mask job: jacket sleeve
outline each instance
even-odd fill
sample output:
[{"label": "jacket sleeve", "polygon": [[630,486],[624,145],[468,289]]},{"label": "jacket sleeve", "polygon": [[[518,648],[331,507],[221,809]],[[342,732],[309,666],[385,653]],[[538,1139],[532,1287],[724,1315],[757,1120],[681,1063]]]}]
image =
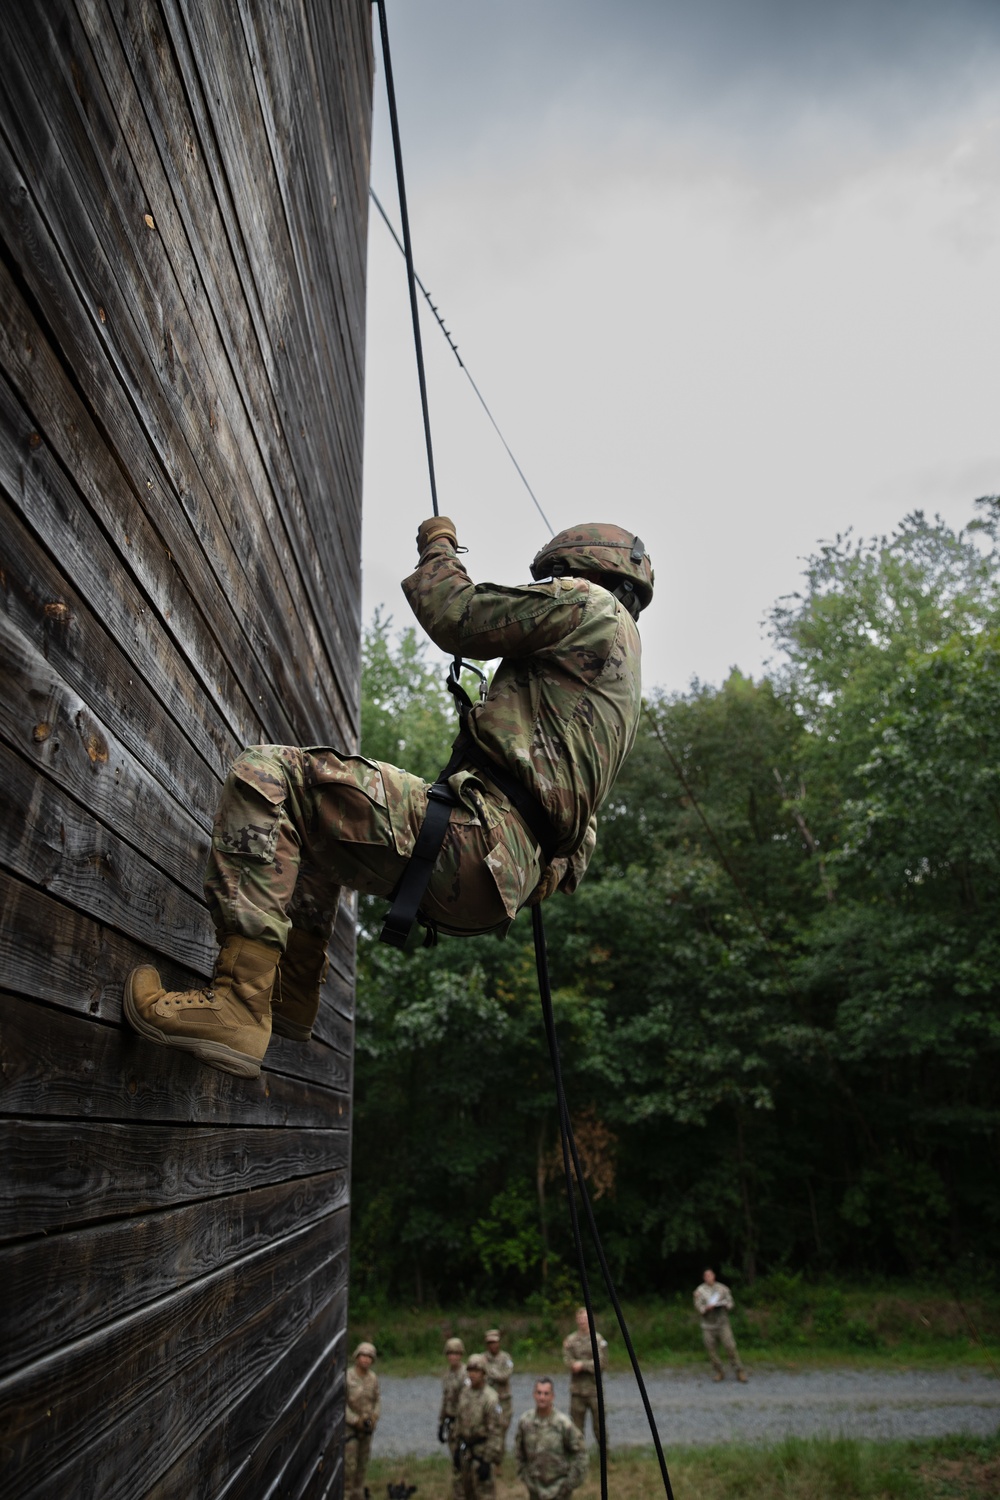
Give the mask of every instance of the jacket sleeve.
[{"label": "jacket sleeve", "polygon": [[524,1433],[526,1417],[522,1416],[518,1423],[515,1436],[515,1449],[516,1471],[518,1480],[527,1486],[527,1473],[528,1455],[526,1449]]},{"label": "jacket sleeve", "polygon": [[559,881],[558,889],[566,894],[573,894],[583,877],[596,847],[597,837],[597,828],[596,817],[592,816],[580,846],[569,859],[553,861],[556,866],[563,864],[566,868]]},{"label": "jacket sleeve", "polygon": [[441,537],[424,550],[418,567],[401,585],[416,617],[433,642],[443,650],[480,659],[511,658],[529,655],[556,644],[580,625],[587,610],[590,586],[585,580],[569,578],[511,588],[490,584],[474,585],[449,539]]},{"label": "jacket sleeve", "polygon": [[564,1365],[570,1369],[575,1361],[575,1357],[572,1353],[570,1347],[570,1342],[573,1335],[569,1335],[563,1342],[563,1355]]},{"label": "jacket sleeve", "polygon": [[381,1413],[381,1401],[380,1386],[377,1376],[375,1382],[375,1389],[373,1406],[371,1415],[372,1419],[373,1427],[378,1423]]}]

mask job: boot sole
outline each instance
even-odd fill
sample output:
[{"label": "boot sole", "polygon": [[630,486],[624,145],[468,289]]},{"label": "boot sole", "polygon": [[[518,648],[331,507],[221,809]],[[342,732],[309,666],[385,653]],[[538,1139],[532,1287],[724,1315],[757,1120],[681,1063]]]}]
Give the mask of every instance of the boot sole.
[{"label": "boot sole", "polygon": [[228,1047],[224,1044],[203,1039],[164,1035],[158,1028],[145,1021],[138,1013],[132,995],[132,982],[137,969],[129,975],[124,987],[123,1002],[123,1012],[133,1029],[143,1038],[156,1044],[191,1053],[201,1061],[221,1071],[248,1078],[259,1078],[261,1069],[259,1060]]}]

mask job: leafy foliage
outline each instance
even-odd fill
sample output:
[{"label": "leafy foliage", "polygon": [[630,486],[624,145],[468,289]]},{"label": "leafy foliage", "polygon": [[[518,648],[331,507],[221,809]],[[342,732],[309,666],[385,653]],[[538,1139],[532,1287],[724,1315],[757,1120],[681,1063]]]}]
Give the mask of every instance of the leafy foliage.
[{"label": "leafy foliage", "polygon": [[[634,1295],[696,1273],[707,1260],[743,1277],[821,1269],[855,1273],[980,1266],[1000,1224],[997,976],[1000,971],[1000,572],[994,509],[960,533],[915,512],[890,537],[863,544],[840,538],[808,561],[804,592],[776,606],[772,629],[783,656],[770,676],[650,696],[636,747],[602,815],[598,853],[578,893],[548,902],[545,914],[563,1067],[572,1108],[593,1147],[588,1171],[607,1253],[624,1290]],[[557,1296],[572,1286],[564,1185],[551,1169],[556,1141],[554,1096],[538,1011],[529,923],[519,920],[505,943],[476,938],[405,956],[378,945],[361,921],[353,1228],[356,1286],[393,1295]],[[413,630],[395,640],[377,615],[366,640],[362,722],[364,751],[432,776],[447,757],[454,715]]]}]

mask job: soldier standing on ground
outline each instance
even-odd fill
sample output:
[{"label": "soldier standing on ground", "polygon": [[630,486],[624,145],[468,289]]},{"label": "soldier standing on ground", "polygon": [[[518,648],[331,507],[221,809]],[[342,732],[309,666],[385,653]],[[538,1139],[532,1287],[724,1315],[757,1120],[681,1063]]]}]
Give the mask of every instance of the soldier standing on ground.
[{"label": "soldier standing on ground", "polygon": [[503,1431],[501,1443],[501,1458],[505,1446],[506,1436],[512,1420],[512,1399],[510,1387],[510,1380],[515,1366],[511,1356],[501,1348],[501,1331],[495,1328],[486,1331],[485,1336],[486,1351],[485,1356],[488,1383],[496,1390],[503,1412]]},{"label": "soldier standing on ground", "polygon": [[376,1349],[370,1342],[361,1342],[355,1351],[353,1367],[349,1368],[346,1375],[346,1422],[348,1429],[345,1447],[344,1467],[345,1475],[345,1500],[365,1500],[365,1478],[370,1458],[372,1438],[380,1416],[380,1391],[378,1378],[371,1367],[376,1357]]},{"label": "soldier standing on ground", "polygon": [[694,1305],[700,1316],[703,1341],[713,1367],[713,1381],[724,1380],[724,1368],[718,1354],[719,1343],[731,1359],[738,1381],[745,1384],[747,1377],[740,1359],[728,1315],[734,1306],[732,1294],[726,1286],[717,1281],[714,1269],[704,1269],[702,1282],[693,1293]]},{"label": "soldier standing on ground", "polygon": [[442,1397],[439,1413],[438,1440],[447,1444],[453,1460],[457,1442],[455,1427],[460,1393],[467,1382],[464,1365],[465,1359],[465,1345],[459,1337],[451,1337],[445,1342],[444,1351],[448,1364],[448,1369],[442,1380]]},{"label": "soldier standing on ground", "polygon": [[[577,888],[596,845],[596,818],[635,740],[641,708],[639,613],[653,598],[653,572],[641,539],[613,524],[586,524],[560,532],[530,564],[534,582],[523,586],[474,585],[459,556],[455,527],[447,517],[432,517],[418,531],[419,565],[402,587],[419,621],[439,648],[475,659],[502,659],[484,699],[469,710],[446,783],[455,802],[420,907],[421,919],[448,934],[504,933],[520,909]],[[242,751],[228,773],[214,825],[204,890],[220,946],[212,982],[194,990],[166,991],[152,965],[134,969],[125,984],[124,1015],[149,1042],[189,1051],[204,1063],[241,1076],[257,1077],[273,1030],[304,1042],[312,1033],[342,886],[390,899],[407,868],[429,805],[429,784],[402,769],[325,746],[258,745]]]},{"label": "soldier standing on ground", "polygon": [[525,1412],[519,1420],[515,1437],[515,1450],[518,1478],[525,1485],[530,1500],[569,1500],[572,1491],[584,1482],[587,1470],[587,1457],[582,1433],[566,1415],[555,1408],[553,1382],[548,1376],[536,1381],[534,1388],[535,1409]]},{"label": "soldier standing on ground", "polygon": [[495,1500],[495,1466],[502,1455],[502,1429],[503,1413],[495,1390],[488,1384],[486,1376],[486,1361],[483,1355],[473,1354],[466,1363],[468,1382],[461,1390],[454,1430],[457,1442],[454,1458],[455,1467],[454,1500]]},{"label": "soldier standing on ground", "polygon": [[[566,1337],[563,1344],[564,1363],[570,1369],[570,1415],[573,1423],[581,1433],[585,1432],[586,1414],[589,1408],[595,1437],[600,1442],[600,1431],[596,1379],[590,1333],[590,1321],[585,1307],[579,1307],[576,1313],[576,1331]],[[602,1373],[607,1370],[607,1343],[598,1333],[596,1337]]]}]

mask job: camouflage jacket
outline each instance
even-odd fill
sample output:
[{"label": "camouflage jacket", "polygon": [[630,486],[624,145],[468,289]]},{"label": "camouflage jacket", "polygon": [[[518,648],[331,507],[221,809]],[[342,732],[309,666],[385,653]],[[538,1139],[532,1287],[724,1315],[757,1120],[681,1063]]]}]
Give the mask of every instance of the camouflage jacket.
[{"label": "camouflage jacket", "polygon": [[487,1382],[477,1390],[469,1382],[460,1392],[453,1435],[460,1442],[474,1449],[475,1457],[495,1464],[502,1456],[504,1427],[502,1409],[496,1391]]},{"label": "camouflage jacket", "polygon": [[695,1308],[700,1315],[715,1315],[719,1312],[733,1310],[734,1301],[729,1288],[717,1281],[712,1286],[702,1283],[694,1290],[693,1299]]},{"label": "camouflage jacket", "polygon": [[543,807],[558,837],[555,865],[563,891],[575,890],[596,844],[595,815],[606,798],[635,739],[641,705],[639,633],[633,619],[606,589],[583,579],[566,578],[522,586],[473,585],[451,542],[443,536],[424,549],[417,570],[402,583],[403,591],[422,626],[440,649],[478,659],[503,658],[493,677],[486,700],[472,708],[466,730],[486,753],[510,770]]},{"label": "camouflage jacket", "polygon": [[562,1500],[586,1478],[587,1460],[583,1435],[565,1414],[554,1409],[544,1418],[534,1410],[527,1411],[519,1420],[515,1440],[515,1452],[518,1478],[527,1487],[531,1500]]},{"label": "camouflage jacket", "polygon": [[460,1366],[457,1370],[448,1369],[442,1380],[442,1397],[439,1418],[439,1425],[447,1418],[455,1419],[457,1413],[459,1397],[463,1387],[468,1383],[464,1368]]},{"label": "camouflage jacket", "polygon": [[496,1391],[502,1401],[510,1399],[510,1381],[514,1368],[513,1360],[507,1352],[501,1349],[495,1357],[486,1352],[483,1356],[486,1361],[487,1369],[487,1381]]},{"label": "camouflage jacket", "polygon": [[349,1427],[361,1427],[366,1418],[370,1418],[373,1430],[379,1419],[380,1413],[380,1391],[378,1378],[372,1370],[362,1373],[353,1364],[346,1372],[346,1406],[345,1419]]},{"label": "camouflage jacket", "polygon": [[[571,1373],[570,1390],[579,1392],[596,1390],[596,1384],[592,1349],[589,1333],[582,1333],[578,1330],[566,1337],[563,1344],[563,1352],[564,1364],[570,1369],[575,1362],[583,1364],[583,1371]],[[601,1370],[607,1370],[607,1343],[598,1333],[597,1338]]]}]

